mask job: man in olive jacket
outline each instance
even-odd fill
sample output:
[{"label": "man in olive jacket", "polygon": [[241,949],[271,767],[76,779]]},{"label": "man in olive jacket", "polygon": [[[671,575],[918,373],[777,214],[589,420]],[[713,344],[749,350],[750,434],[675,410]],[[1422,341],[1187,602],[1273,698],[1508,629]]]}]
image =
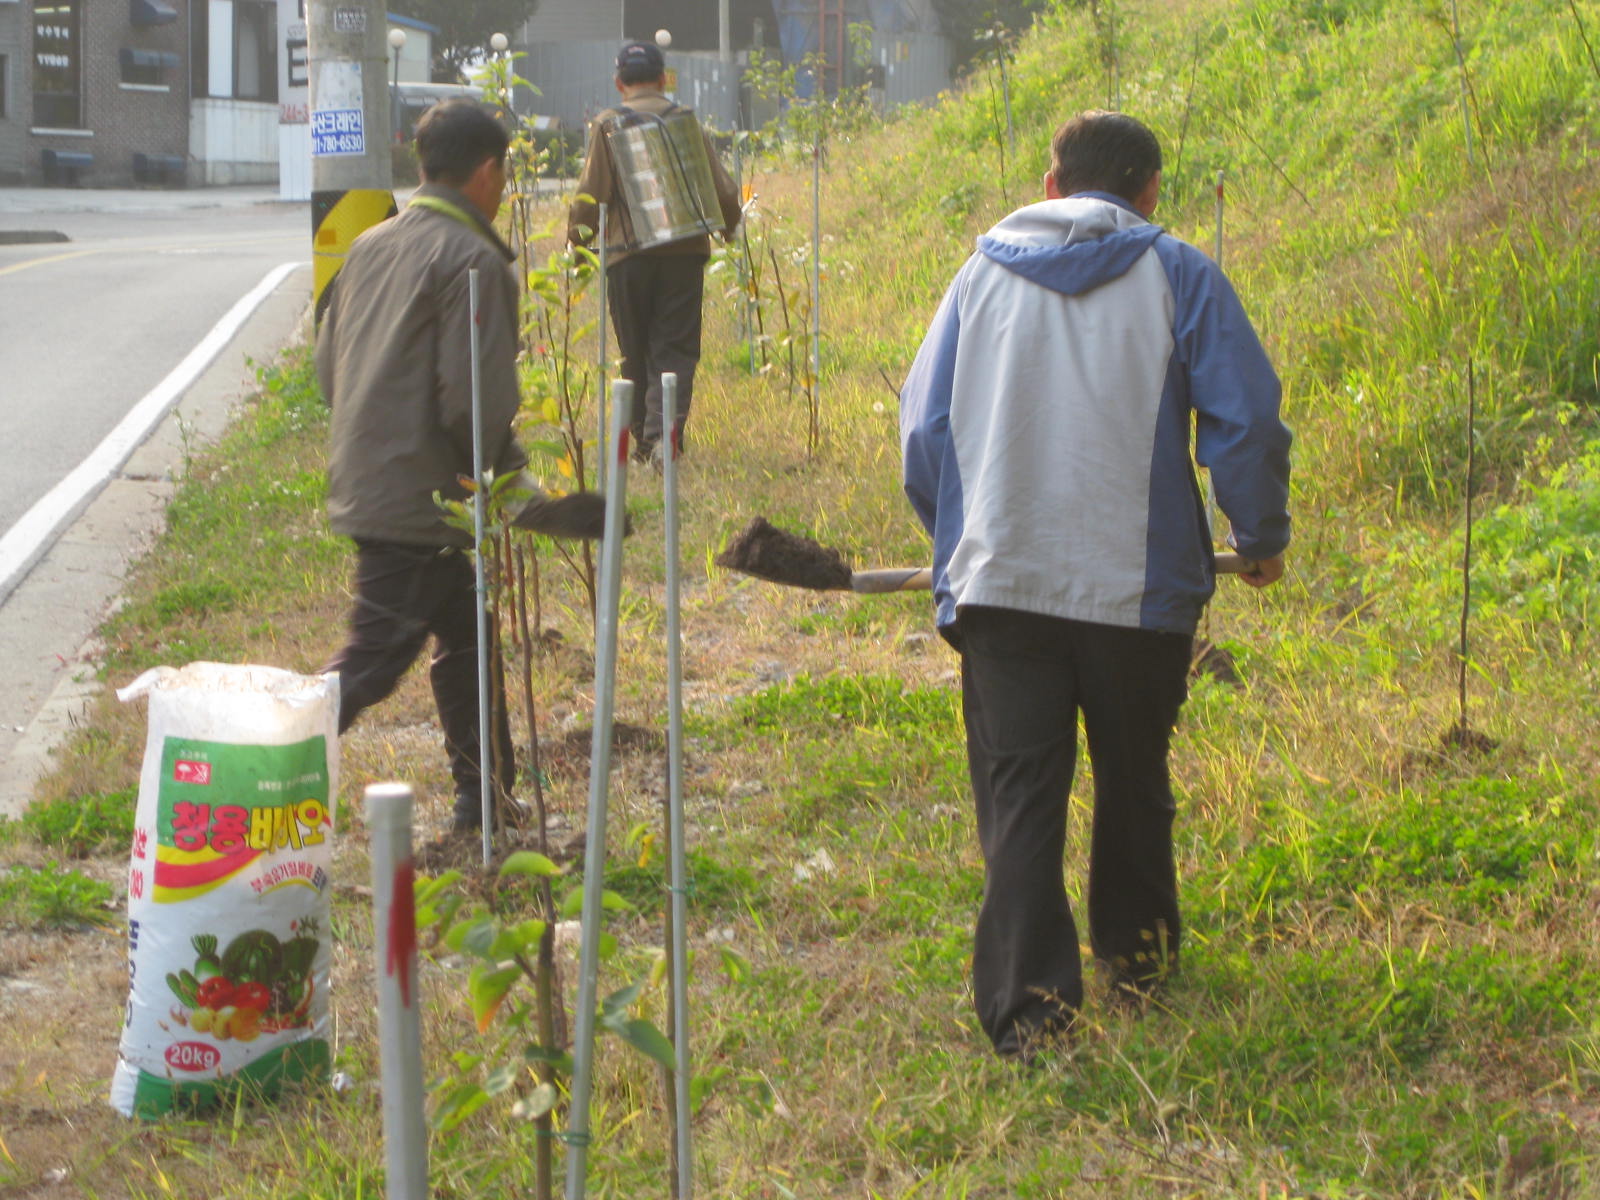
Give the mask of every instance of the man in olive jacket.
[{"label": "man in olive jacket", "polygon": [[[431,679],[456,791],[453,827],[460,832],[481,827],[476,594],[469,535],[446,524],[434,497],[465,499],[460,479],[473,475],[471,326],[468,271],[479,270],[480,395],[484,462],[497,475],[521,471],[527,460],[511,429],[520,401],[516,371],[518,300],[510,250],[492,229],[505,185],[506,131],[482,108],[466,100],[438,105],[423,116],[415,135],[423,181],[404,211],[359,236],[335,280],[315,347],[319,382],[332,411],[328,503],[332,529],[357,543],[357,571],[349,640],[327,667],[341,676],[341,734],[363,710],[389,695],[432,635]],[[534,489],[516,524],[557,536],[598,537],[603,526],[603,500],[589,492],[553,500]],[[498,693],[492,753],[496,781],[509,797],[515,771],[503,693]]]},{"label": "man in olive jacket", "polygon": [[[702,234],[637,251],[613,250],[608,255],[607,283],[610,309],[622,358],[622,376],[635,384],[630,426],[635,459],[648,461],[662,436],[661,374],[677,373],[676,416],[673,437],[679,450],[691,402],[694,376],[700,355],[704,267],[710,252],[709,236]],[[584,246],[592,240],[598,221],[598,202],[608,205],[608,226],[623,202],[606,147],[601,123],[617,111],[607,109],[591,124],[583,173],[569,211],[568,234],[570,243]],[[663,116],[679,107],[665,95],[666,73],[661,51],[649,42],[625,44],[618,56],[615,82],[623,109]],[[740,219],[739,190],[720,162],[708,137],[706,148],[719,205],[723,236],[731,234]],[[607,244],[616,243],[615,229],[610,229]]]}]

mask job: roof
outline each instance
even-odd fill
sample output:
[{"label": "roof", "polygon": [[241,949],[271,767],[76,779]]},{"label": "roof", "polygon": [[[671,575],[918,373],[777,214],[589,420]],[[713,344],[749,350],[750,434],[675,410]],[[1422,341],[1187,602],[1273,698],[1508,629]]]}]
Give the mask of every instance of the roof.
[{"label": "roof", "polygon": [[392,25],[418,30],[437,36],[441,31],[439,27],[424,21],[390,12],[386,14],[386,20]]}]

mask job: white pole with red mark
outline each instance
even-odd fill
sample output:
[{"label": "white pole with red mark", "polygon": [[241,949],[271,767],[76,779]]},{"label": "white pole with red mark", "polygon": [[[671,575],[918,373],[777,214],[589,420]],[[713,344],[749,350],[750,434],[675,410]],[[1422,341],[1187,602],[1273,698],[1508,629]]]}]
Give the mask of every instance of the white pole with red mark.
[{"label": "white pole with red mark", "polygon": [[603,493],[607,490],[608,441],[607,430],[607,366],[608,271],[609,267],[607,244],[608,232],[608,205],[602,201],[598,206],[598,226],[595,243],[598,251],[598,301],[597,422],[597,490]]},{"label": "white pole with red mark", "polygon": [[412,849],[413,790],[400,782],[367,786],[365,793],[366,822],[371,838],[380,1060],[387,1189],[388,1200],[425,1200],[428,1194],[427,1133],[424,1115],[425,1092],[421,1057],[420,1006]]}]

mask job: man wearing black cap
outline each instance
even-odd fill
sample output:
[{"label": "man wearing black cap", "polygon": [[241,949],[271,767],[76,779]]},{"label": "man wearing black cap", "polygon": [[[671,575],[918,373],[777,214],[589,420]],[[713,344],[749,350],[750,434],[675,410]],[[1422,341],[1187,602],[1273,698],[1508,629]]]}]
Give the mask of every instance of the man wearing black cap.
[{"label": "man wearing black cap", "polygon": [[[677,373],[677,415],[672,437],[681,452],[683,431],[691,403],[694,372],[700,356],[703,271],[710,252],[709,236],[699,234],[645,249],[609,251],[607,272],[610,309],[622,358],[622,375],[635,385],[630,423],[637,461],[660,461],[657,450],[662,434],[661,374]],[[598,202],[608,205],[608,224],[623,200],[605,142],[604,123],[618,114],[615,109],[600,113],[590,127],[585,166],[569,215],[568,236],[573,245],[589,245],[598,224]],[[629,42],[617,55],[615,82],[623,110],[663,116],[682,109],[666,96],[666,71],[661,50],[649,42]],[[708,136],[706,146],[725,237],[736,227],[740,215],[739,190],[720,163]],[[617,246],[618,238],[608,232],[608,245]]]}]

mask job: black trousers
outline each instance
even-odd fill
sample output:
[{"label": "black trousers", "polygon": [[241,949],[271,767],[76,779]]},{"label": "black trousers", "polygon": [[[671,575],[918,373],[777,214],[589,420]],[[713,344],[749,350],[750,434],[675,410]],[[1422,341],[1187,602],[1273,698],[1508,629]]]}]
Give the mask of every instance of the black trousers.
[{"label": "black trousers", "polygon": [[677,373],[676,430],[681,436],[691,404],[695,371],[700,357],[705,258],[694,255],[634,255],[607,269],[609,306],[622,358],[621,375],[634,383],[630,429],[637,450],[643,454],[662,437],[663,416],[660,378],[663,373]]},{"label": "black trousers", "polygon": [[[456,793],[455,814],[469,823],[481,818],[480,730],[477,663],[477,606],[474,569],[469,555],[462,551],[357,539],[356,597],[350,618],[349,640],[324,670],[339,672],[341,693],[340,732],[345,732],[365,709],[390,695],[432,635],[435,644],[429,672]],[[497,716],[491,748],[498,783],[509,793],[516,773],[503,689],[497,671],[491,701]]]},{"label": "black trousers", "polygon": [[984,894],[975,935],[973,982],[979,1021],[1001,1054],[1017,1053],[1035,1031],[1068,1022],[1083,1002],[1078,932],[1062,879],[1067,813],[1076,760],[1078,714],[1083,717],[1095,783],[1088,886],[1090,948],[1117,981],[1145,987],[1176,966],[1180,933],[1171,827],[1175,810],[1167,764],[1170,736],[1186,694],[1192,640],[1189,636],[1111,627],[994,608],[964,608],[958,623],[969,766],[985,868]]}]

